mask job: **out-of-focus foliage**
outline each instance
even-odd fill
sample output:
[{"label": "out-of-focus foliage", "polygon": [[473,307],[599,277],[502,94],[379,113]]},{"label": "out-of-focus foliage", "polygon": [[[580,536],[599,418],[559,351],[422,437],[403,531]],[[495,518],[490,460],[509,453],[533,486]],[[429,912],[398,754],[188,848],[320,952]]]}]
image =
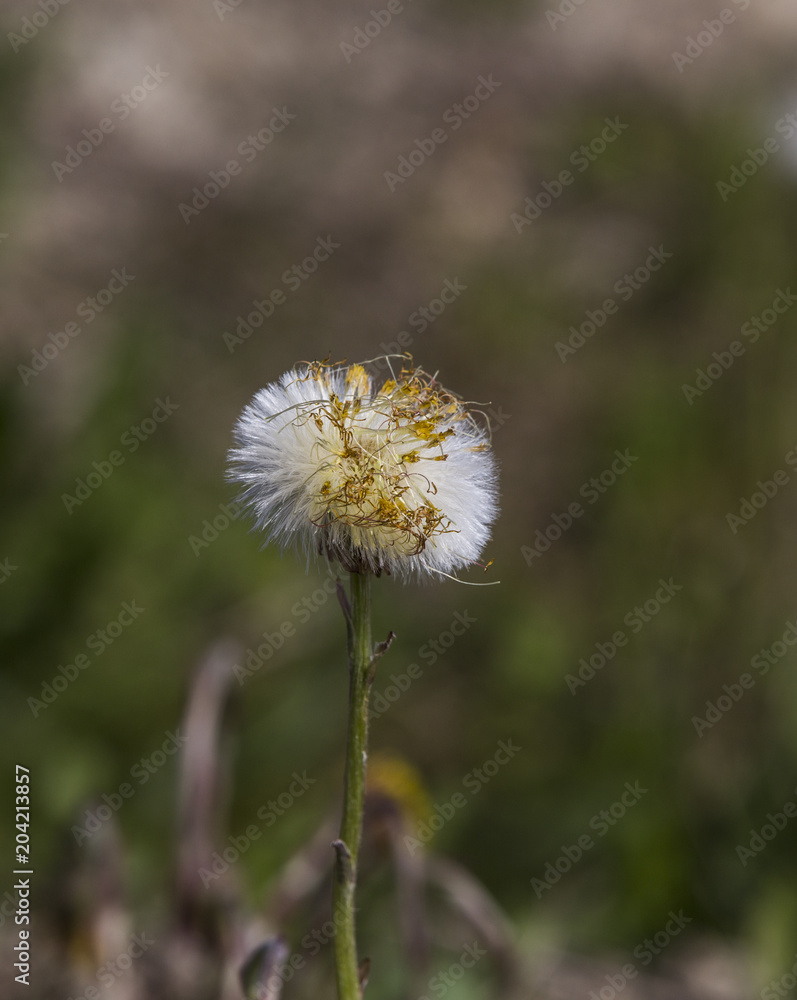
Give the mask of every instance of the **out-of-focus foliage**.
[{"label": "out-of-focus foliage", "polygon": [[[303,770],[316,781],[240,860],[235,875],[254,908],[287,860],[335,808],[341,783],[346,687],[343,618],[322,570],[267,549],[223,511],[234,495],[223,480],[231,424],[252,393],[300,359],[374,357],[406,330],[415,359],[490,413],[502,472],[502,515],[489,550],[491,587],[376,585],[375,632],[398,632],[373,689],[381,697],[415,662],[422,672],[372,725],[373,749],[395,752],[419,769],[430,803],[446,803],[507,739],[523,748],[442,829],[430,846],[460,861],[488,886],[513,920],[526,953],[553,947],[623,958],[681,909],[693,920],[667,959],[707,941],[741,945],[756,982],[790,968],[797,921],[794,823],[743,865],[736,849],[797,794],[796,689],[792,648],[764,674],[750,663],[795,621],[797,345],[792,305],[753,342],[743,326],[791,288],[797,262],[796,148],[777,123],[795,107],[792,56],[797,24],[786,6],[738,11],[722,37],[679,73],[671,56],[713,11],[662,3],[622,14],[587,3],[552,31],[542,6],[507,5],[500,14],[411,5],[348,63],[340,48],[370,16],[364,7],[297,9],[247,0],[225,16],[174,1],[156,5],[69,5],[19,52],[2,51],[0,215],[4,327],[0,449],[4,468],[0,557],[16,568],[0,586],[2,774],[19,761],[32,768],[38,901],[42,911],[90,802],[130,781],[136,792],[118,811],[132,906],[154,917],[167,911],[174,860],[176,757],[139,785],[135,770],[179,725],[194,668],[212,642],[230,636],[247,652],[288,624],[295,630],[234,691],[227,832],[237,834]],[[502,85],[391,193],[385,178],[490,72]],[[23,371],[117,268],[136,278],[37,374]],[[58,179],[52,166],[108,113],[117,125],[77,168]],[[243,169],[188,223],[178,209],[234,157]],[[169,74],[125,120],[107,110],[158,62]],[[510,218],[566,169],[574,181],[519,233]],[[297,117],[249,163],[238,148],[283,106]],[[726,519],[779,471],[789,480],[735,533]],[[779,148],[731,195],[716,188],[770,136]],[[286,299],[239,344],[223,337],[277,287]],[[532,886],[583,833],[595,844],[547,891]],[[710,729],[693,723],[747,671],[756,682]],[[566,680],[620,629],[629,640],[581,687]],[[594,817],[621,797],[626,781],[648,790],[604,836]],[[606,129],[606,118],[628,125],[582,172],[571,157]],[[82,652],[91,662],[51,705],[29,706]],[[310,255],[321,237],[341,246],[292,292],[290,270]],[[610,297],[618,307],[573,354],[556,351]],[[438,296],[447,278],[467,287],[424,330],[416,312]],[[575,502],[584,510],[545,552],[531,557],[535,539]],[[123,461],[78,505],[65,499],[115,451]],[[120,615],[124,601],[145,609],[109,644],[90,637]],[[633,615],[670,577],[680,590],[645,623]],[[634,459],[605,493],[584,485],[610,467],[618,450]],[[449,648],[430,646],[460,613],[476,620]],[[661,246],[667,256],[660,269],[617,287]],[[682,388],[713,363],[710,387],[688,400]],[[177,407],[161,424],[134,432],[165,400]],[[3,11],[4,33],[18,30],[26,4]],[[736,339],[746,348],[727,368],[715,360]]]}]

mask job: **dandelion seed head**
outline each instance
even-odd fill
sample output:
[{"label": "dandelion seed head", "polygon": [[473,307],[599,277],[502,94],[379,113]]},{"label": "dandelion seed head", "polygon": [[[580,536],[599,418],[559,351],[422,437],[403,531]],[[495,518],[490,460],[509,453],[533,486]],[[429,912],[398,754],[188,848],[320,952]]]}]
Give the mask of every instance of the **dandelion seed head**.
[{"label": "dandelion seed head", "polygon": [[[496,471],[487,428],[465,404],[419,367],[413,367],[410,356],[401,356],[397,374],[390,358],[350,366],[316,362],[300,365],[257,393],[234,427],[236,446],[230,453],[230,479],[243,485],[240,500],[252,510],[257,528],[283,547],[295,543],[307,550],[320,552],[350,570],[391,573],[402,578],[450,573],[477,561],[497,513]],[[379,362],[390,371],[384,379],[374,369]]]}]

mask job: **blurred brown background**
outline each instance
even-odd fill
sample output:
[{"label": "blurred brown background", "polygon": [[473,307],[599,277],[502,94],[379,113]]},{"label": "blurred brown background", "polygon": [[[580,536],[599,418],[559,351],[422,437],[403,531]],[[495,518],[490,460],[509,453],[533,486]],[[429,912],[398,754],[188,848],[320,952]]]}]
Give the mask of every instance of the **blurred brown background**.
[{"label": "blurred brown background", "polygon": [[[797,913],[792,802],[797,801],[794,654],[784,635],[795,618],[795,310],[797,122],[797,11],[786,0],[644,3],[307,3],[5,2],[0,43],[2,338],[1,714],[3,787],[19,762],[31,769],[35,978],[27,997],[155,996],[182,959],[173,937],[178,839],[178,753],[161,749],[182,722],[197,665],[213,655],[236,663],[289,622],[291,634],[248,676],[233,678],[213,836],[218,849],[254,823],[263,834],[224,877],[226,946],[234,957],[277,929],[265,906],[288,860],[334,814],[341,781],[346,688],[341,615],[321,570],[265,549],[225,507],[234,497],[223,476],[232,423],[253,393],[302,358],[360,359],[406,348],[445,384],[490,412],[502,476],[502,514],[488,553],[495,587],[377,585],[375,631],[399,633],[373,689],[385,699],[414,662],[422,672],[372,725],[372,745],[416,770],[386,769],[404,816],[426,821],[464,788],[468,800],[428,843],[428,856],[454,859],[486,887],[507,915],[530,997],[762,998],[770,981],[791,995]],[[363,935],[375,961],[368,997],[439,996],[431,977],[457,962],[470,932],[436,916],[428,972],[410,983],[398,938],[395,885],[375,861],[372,888],[362,892]],[[159,945],[107,985],[96,974],[114,948],[95,918],[105,905],[130,932],[152,932]],[[450,998],[508,997],[492,956],[444,988]],[[101,830],[81,837],[87,813],[126,784],[134,791]],[[269,824],[258,810],[289,788],[297,771],[317,780]],[[473,793],[466,778],[494,757],[501,739],[522,749]],[[0,822],[4,879],[13,898],[11,800]],[[283,997],[333,996],[331,980],[295,977]],[[293,951],[313,920],[309,902],[284,924]],[[432,654],[458,613],[475,619],[463,638]],[[210,974],[184,996],[239,995]],[[7,977],[16,929],[4,905],[2,935]],[[562,859],[585,835],[592,843],[570,867]],[[629,784],[647,791],[614,810]],[[229,928],[246,913],[246,935]],[[672,912],[689,920],[673,934]]]}]

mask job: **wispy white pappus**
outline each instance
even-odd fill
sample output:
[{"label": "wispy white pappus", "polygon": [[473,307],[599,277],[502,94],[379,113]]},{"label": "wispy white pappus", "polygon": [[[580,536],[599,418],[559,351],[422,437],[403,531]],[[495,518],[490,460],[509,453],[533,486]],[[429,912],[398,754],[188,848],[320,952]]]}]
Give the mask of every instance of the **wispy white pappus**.
[{"label": "wispy white pappus", "polygon": [[325,554],[350,570],[393,574],[401,578],[448,575],[478,561],[497,513],[497,474],[486,422],[431,376],[402,356],[403,366],[397,376],[386,358],[391,377],[381,379],[361,365],[301,364],[258,392],[236,422],[228,478],[243,485],[239,500],[250,508],[257,526],[269,540]]}]

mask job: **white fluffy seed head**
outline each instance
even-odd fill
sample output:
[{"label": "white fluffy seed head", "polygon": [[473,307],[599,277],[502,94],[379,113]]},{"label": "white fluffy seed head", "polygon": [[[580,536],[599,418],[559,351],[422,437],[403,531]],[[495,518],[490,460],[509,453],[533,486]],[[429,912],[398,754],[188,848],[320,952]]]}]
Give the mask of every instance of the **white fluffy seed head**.
[{"label": "white fluffy seed head", "polygon": [[304,364],[258,392],[242,413],[233,431],[237,447],[231,450],[229,478],[244,485],[239,499],[251,508],[257,527],[282,546],[295,543],[307,550],[323,553],[349,570],[391,573],[402,578],[447,574],[477,562],[497,513],[497,476],[488,431],[463,402],[405,357],[400,373],[395,375],[389,358],[375,360],[391,372],[387,380],[369,373],[363,365],[331,365],[325,362]]}]

